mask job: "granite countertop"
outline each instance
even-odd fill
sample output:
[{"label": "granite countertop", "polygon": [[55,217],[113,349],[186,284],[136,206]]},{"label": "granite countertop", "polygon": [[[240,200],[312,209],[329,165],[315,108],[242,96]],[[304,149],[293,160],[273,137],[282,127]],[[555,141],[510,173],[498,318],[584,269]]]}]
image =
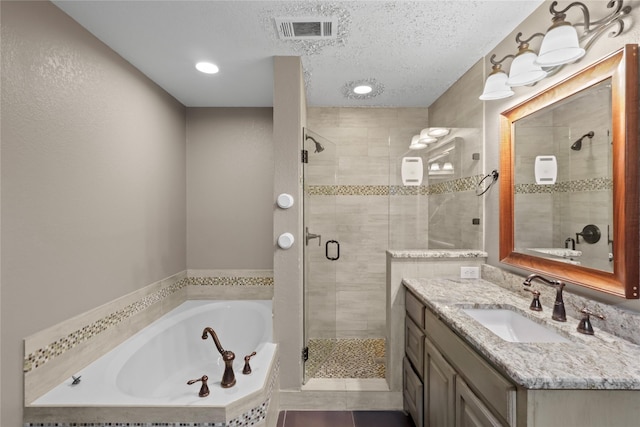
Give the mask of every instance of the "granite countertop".
[{"label": "granite countertop", "polygon": [[[576,332],[579,319],[567,317],[567,322],[556,322],[551,319],[552,308],[544,305],[542,313],[528,310],[531,299],[530,294],[523,292],[522,296],[481,279],[438,278],[433,279],[403,279],[404,285],[411,290],[458,335],[495,366],[519,385],[529,389],[595,389],[640,390],[640,346],[595,328],[595,335],[591,336]],[[463,312],[462,308],[480,308],[488,306],[499,308],[513,308],[531,319],[552,329],[570,340],[565,343],[517,343],[504,341]],[[544,293],[556,291],[543,285],[535,284],[534,288]]]}]

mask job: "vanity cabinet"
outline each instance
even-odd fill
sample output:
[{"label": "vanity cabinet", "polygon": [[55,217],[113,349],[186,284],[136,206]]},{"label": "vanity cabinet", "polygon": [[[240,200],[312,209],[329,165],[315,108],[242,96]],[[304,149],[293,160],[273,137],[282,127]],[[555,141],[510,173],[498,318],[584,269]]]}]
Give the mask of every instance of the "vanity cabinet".
[{"label": "vanity cabinet", "polygon": [[[411,293],[407,290],[405,301],[406,306],[405,345],[405,380],[404,387],[405,409],[411,414],[417,427],[492,427],[497,426],[516,427],[516,387],[492,367],[456,335]],[[422,405],[416,403],[419,388],[422,392]]]},{"label": "vanity cabinet", "polygon": [[425,337],[425,352],[424,361],[425,383],[424,405],[425,411],[425,424],[428,426],[450,426],[454,425],[455,413],[456,391],[456,372],[446,361],[440,353],[429,340]]},{"label": "vanity cabinet", "polygon": [[[488,304],[495,299],[516,307],[530,303],[506,290],[497,291],[487,282],[416,279],[405,281],[405,375],[404,390],[405,406],[418,427],[575,427],[638,427],[640,416],[640,371],[637,365],[640,355],[639,346],[607,336],[584,337],[575,332],[568,342],[538,345],[531,343],[510,343],[479,329],[470,317],[463,314],[458,306],[462,304]],[[575,387],[582,374],[594,384],[613,385],[620,388]],[[545,387],[529,388],[523,384],[535,384],[542,377],[554,382]]]}]

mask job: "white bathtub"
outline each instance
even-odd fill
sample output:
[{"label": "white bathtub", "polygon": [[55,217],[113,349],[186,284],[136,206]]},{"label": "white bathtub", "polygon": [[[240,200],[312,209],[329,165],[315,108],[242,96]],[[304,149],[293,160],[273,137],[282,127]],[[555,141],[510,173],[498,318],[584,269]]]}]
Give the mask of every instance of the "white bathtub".
[{"label": "white bathtub", "polygon": [[[276,346],[272,341],[272,312],[271,301],[204,301],[195,300],[185,302],[76,374],[81,376],[81,383],[71,386],[71,378],[36,400],[31,406],[41,407],[54,406],[128,407],[171,406],[224,407],[264,389],[272,379],[273,362]],[[215,330],[224,349],[235,353],[234,370],[237,382],[235,386],[226,389],[220,386],[224,365],[211,337],[203,341],[202,334],[204,327],[211,327]],[[210,394],[203,398],[199,398],[200,382],[187,386],[187,380],[199,378],[207,374]],[[248,375],[241,374],[245,356],[254,351],[258,354],[251,358],[252,373]]]}]

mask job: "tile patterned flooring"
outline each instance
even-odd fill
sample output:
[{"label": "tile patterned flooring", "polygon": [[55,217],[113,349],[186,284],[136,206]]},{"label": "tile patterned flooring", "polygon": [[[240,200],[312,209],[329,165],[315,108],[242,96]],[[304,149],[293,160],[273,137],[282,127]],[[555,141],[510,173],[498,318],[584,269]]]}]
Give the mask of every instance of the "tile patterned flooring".
[{"label": "tile patterned flooring", "polygon": [[278,418],[277,427],[415,427],[413,422],[409,416],[401,411],[281,411]]},{"label": "tile patterned flooring", "polygon": [[385,339],[310,339],[308,343],[309,349],[309,359],[305,364],[305,378],[385,378]]}]

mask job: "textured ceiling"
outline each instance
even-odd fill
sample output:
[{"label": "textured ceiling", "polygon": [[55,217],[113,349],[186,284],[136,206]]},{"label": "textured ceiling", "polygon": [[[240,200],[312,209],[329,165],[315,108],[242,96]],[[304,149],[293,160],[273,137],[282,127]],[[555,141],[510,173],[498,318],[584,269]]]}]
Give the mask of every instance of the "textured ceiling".
[{"label": "textured ceiling", "polygon": [[[502,40],[540,4],[543,0],[475,1],[470,0],[371,1],[53,1],[56,5],[186,106],[272,106],[273,56],[302,56],[308,106],[428,106],[476,62]],[[273,18],[312,17],[337,17],[338,29],[337,38],[323,41],[280,40]],[[345,84],[362,80],[373,82],[378,95],[359,98],[344,93]],[[195,70],[194,63],[203,60],[215,62],[221,70],[217,75],[204,75]]]}]

